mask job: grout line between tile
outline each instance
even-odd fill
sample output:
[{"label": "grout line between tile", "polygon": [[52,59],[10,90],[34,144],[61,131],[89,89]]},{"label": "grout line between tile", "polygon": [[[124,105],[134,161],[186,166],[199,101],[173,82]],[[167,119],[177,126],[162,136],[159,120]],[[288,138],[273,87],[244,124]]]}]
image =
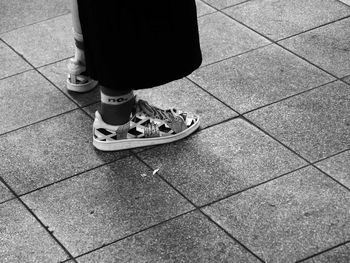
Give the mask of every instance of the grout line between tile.
[{"label": "grout line between tile", "polygon": [[[256,254],[249,249],[242,243],[225,230],[224,228],[219,225],[213,220],[209,217],[194,203],[186,196],[174,186],[167,180],[161,175],[161,171],[160,173],[157,173],[157,176],[165,183],[175,191],[181,196],[188,202],[193,206],[202,214],[209,219],[209,221],[213,223],[227,235],[237,243],[262,262],[265,262],[259,258]],[[150,165],[141,158],[139,157],[137,153],[133,153],[133,154],[138,160],[149,168],[149,169],[154,170]]]},{"label": "grout line between tile", "polygon": [[[43,65],[37,68],[33,65],[25,58],[6,42],[2,40],[5,44],[6,45],[18,55],[21,56],[24,61],[30,65],[33,69],[30,69],[35,71],[53,86],[57,90],[62,94],[70,101],[74,104],[75,104],[77,108],[58,114],[42,120],[35,122],[7,132],[2,134],[0,134],[0,137],[5,134],[30,126],[37,123],[42,122],[47,120],[73,111],[79,109],[87,116],[91,119],[95,119],[87,113],[83,108],[89,105],[83,105],[85,106],[80,105],[66,94],[60,89],[59,89],[55,83],[54,83],[42,73],[38,70],[38,69],[43,67],[47,65]],[[64,60],[68,58],[66,58],[50,63],[53,64]]]},{"label": "grout line between tile", "polygon": [[69,59],[74,57],[75,56],[70,56],[68,57],[67,57],[56,60],[55,61],[44,64],[37,67],[36,68],[36,69],[40,69],[46,67],[57,63],[62,62]]},{"label": "grout line between tile", "polygon": [[311,162],[306,158],[301,155],[281,141],[279,140],[263,129],[250,120],[243,116],[241,116],[242,119],[253,126],[258,129],[266,135],[268,136],[286,148],[300,158],[323,174],[347,190],[350,191],[350,189],[346,186],[331,176],[326,173],[315,165],[313,164],[316,162]]},{"label": "grout line between tile", "polygon": [[46,231],[56,243],[57,244],[60,246],[69,258],[69,259],[74,261],[75,262],[76,262],[74,258],[67,248],[57,239],[52,231],[50,231],[48,226],[46,226],[30,208],[16,193],[7,183],[2,177],[0,177],[0,181],[9,189],[16,198],[15,199],[19,201],[26,209]]},{"label": "grout line between tile", "polygon": [[[264,38],[273,43],[270,44],[275,44],[291,53],[319,69],[327,73],[338,80],[342,81],[342,82],[348,84],[345,82],[340,78],[324,69],[308,60],[300,55],[283,46],[279,43],[278,42],[282,40],[274,40],[267,36],[266,36],[258,31],[240,21],[216,8],[212,6],[210,7],[212,7],[227,17],[233,20],[238,23],[254,32]],[[345,16],[347,17],[340,18],[336,20],[329,22],[304,31],[297,33],[299,34],[294,34],[293,37],[303,34],[304,32],[308,32],[322,27],[339,21],[350,17],[350,16]],[[286,39],[290,37],[287,37],[283,39]]]},{"label": "grout line between tile", "polygon": [[62,179],[56,181],[39,187],[33,190],[21,194],[16,195],[19,197],[23,197],[25,196],[41,190],[60,183],[80,176],[86,173],[102,167],[105,166],[109,165],[113,163],[129,157],[132,155],[131,152],[125,152],[126,155],[124,156],[116,157],[118,158],[111,160],[113,161],[106,162],[102,164],[96,166],[83,171],[72,175]]},{"label": "grout line between tile", "polygon": [[346,7],[350,7],[348,4],[340,0],[336,0],[337,2],[342,4],[346,6]]},{"label": "grout line between tile", "polygon": [[331,73],[317,65],[302,56],[291,50],[286,47],[282,46],[280,43],[276,42],[275,44],[285,50],[289,52],[299,58],[315,67],[320,70],[326,73],[331,76],[337,80],[342,82],[343,83],[347,85],[350,85],[342,79],[345,77],[339,77],[332,73]]},{"label": "grout line between tile", "polygon": [[326,157],[320,159],[312,163],[316,165],[318,163],[326,160],[341,154],[345,152],[350,151],[350,147],[349,149],[346,149],[330,155]]},{"label": "grout line between tile", "polygon": [[[145,228],[128,235],[118,239],[111,242],[105,243],[101,246],[97,248],[91,250],[87,252],[81,254],[75,257],[75,259],[77,259],[84,256],[99,250],[103,248],[114,244],[122,241],[126,239],[144,232],[153,228],[159,226],[176,219],[185,215],[193,212],[199,210],[197,209],[192,209],[188,211],[175,216],[165,220],[157,223]],[[69,261],[70,260],[66,260],[65,262]]]},{"label": "grout line between tile", "polygon": [[265,104],[265,105],[252,109],[242,113],[241,115],[245,115],[250,113],[261,109],[267,107],[274,105],[292,98],[312,91],[335,82],[339,80],[335,79],[325,83],[321,84],[321,85],[304,90],[288,96],[277,100],[273,102]]},{"label": "grout line between tile", "polygon": [[240,53],[224,58],[213,62],[207,63],[209,64],[201,65],[199,68],[199,69],[206,68],[206,67],[214,65],[231,59],[237,57],[244,55],[257,50],[265,48],[274,44],[276,43],[268,43],[261,46],[257,47],[256,47]]},{"label": "grout line between tile", "polygon": [[313,255],[298,261],[295,263],[300,263],[315,257],[322,254],[337,248],[347,244],[350,244],[350,240],[348,241],[346,241],[330,248],[324,250]]},{"label": "grout line between tile", "polygon": [[[37,68],[19,53],[11,46],[6,42],[2,40],[10,49],[18,55],[27,63],[33,68],[27,71],[33,70],[41,76],[47,81],[57,90],[62,94],[70,101],[77,106],[76,107],[76,108],[66,111],[62,113],[51,116],[42,120],[37,121],[29,124],[4,133],[0,134],[0,137],[6,134],[19,130],[38,123],[66,114],[78,109],[80,110],[91,119],[93,119],[87,112],[83,110],[83,107],[86,107],[86,105],[82,106],[80,105],[66,94],[60,89],[59,89],[55,83],[54,83],[42,73],[37,69],[45,66],[45,65]],[[54,63],[58,62],[56,61],[57,62],[52,62]],[[61,61],[63,60],[58,60]]]},{"label": "grout line between tile", "polygon": [[[200,208],[195,204],[180,191],[175,187],[167,180],[161,175],[161,172],[158,172],[157,175],[158,177],[175,191],[181,196],[188,202],[197,209]],[[146,166],[153,171],[155,169],[152,167],[146,162],[140,157],[139,157],[137,153],[133,153],[134,156],[142,163]]]},{"label": "grout line between tile", "polygon": [[18,75],[20,75],[27,72],[32,71],[34,71],[34,69],[29,69],[19,72],[16,73],[8,76],[6,76],[2,78],[0,78],[0,81],[5,80],[9,78],[14,77]]},{"label": "grout line between tile", "polygon": [[[40,123],[48,120],[53,119],[60,116],[70,113],[74,111],[81,111],[83,110],[79,108],[76,108],[69,110],[62,113],[57,114],[41,120],[33,122],[29,124],[22,126],[18,128],[12,129],[14,130],[3,132],[5,133],[0,133],[0,138],[6,135],[26,128]],[[90,118],[92,117],[90,116],[89,116]]]},{"label": "grout line between tile", "polygon": [[189,78],[190,77],[185,77],[185,78],[197,87],[201,89],[201,90],[209,95],[214,99],[218,101],[234,112],[238,115],[240,115],[240,113],[231,107],[226,103],[222,101],[222,100],[218,98],[207,90],[202,87],[194,81]]},{"label": "grout line between tile", "polygon": [[200,211],[206,218],[220,229],[227,235],[237,243],[250,253],[261,262],[264,263],[266,262],[262,259],[256,254],[250,250],[250,249],[237,239],[224,228],[220,225],[213,219],[207,214],[204,211],[200,210]]},{"label": "grout line between tile", "polygon": [[[17,199],[15,196],[13,197],[12,197],[8,199],[6,199],[0,202],[0,205],[5,204],[7,202]],[[2,179],[0,179],[0,180],[4,180]]]},{"label": "grout line between tile", "polygon": [[[258,259],[262,262],[265,262],[261,258],[254,253],[229,233],[214,220],[201,209],[206,207],[230,197],[241,193],[254,188],[270,182],[292,173],[299,170],[303,169],[307,167],[311,167],[315,168],[328,177],[345,188],[350,191],[347,187],[326,173],[321,170],[302,156],[297,153],[281,142],[253,123],[242,116],[238,116],[240,117],[252,125],[257,128],[265,134],[295,154],[306,162],[306,164],[298,168],[278,176],[271,179],[258,184],[247,188],[232,194],[226,196],[209,203],[202,206],[197,206],[183,194],[174,186],[169,182],[159,173],[157,175],[167,184],[184,198],[194,206],[205,216],[213,223],[228,235],[232,239],[243,247]],[[151,169],[154,169],[140,158],[137,153],[133,153],[139,160]],[[206,127],[204,130],[210,127]],[[217,125],[212,125],[215,126]]]},{"label": "grout line between tile", "polygon": [[48,78],[42,73],[39,71],[37,67],[36,67],[30,62],[22,55],[10,45],[5,41],[3,40],[4,43],[14,52],[18,55],[22,57],[23,60],[31,66],[34,70],[35,71],[47,81],[52,85],[62,94],[72,102],[79,108],[81,108],[81,107],[77,102],[72,99],[60,89]]},{"label": "grout line between tile", "polygon": [[246,0],[242,2],[234,4],[227,6],[224,7],[220,9],[213,6],[212,4],[208,3],[204,0],[199,0],[202,2],[218,11],[224,10],[229,8],[241,5],[251,1],[252,0]]},{"label": "grout line between tile", "polygon": [[235,196],[252,189],[256,188],[260,186],[271,182],[295,172],[311,166],[310,164],[307,164],[290,171],[289,171],[275,177],[262,182],[245,188],[236,192],[232,193],[229,194],[225,196],[215,200],[199,207],[197,208],[201,209],[210,206],[214,204],[222,201],[228,198]]},{"label": "grout line between tile", "polygon": [[284,41],[284,40],[295,37],[302,34],[324,27],[337,22],[350,18],[350,15],[344,17],[328,22],[327,22],[323,24],[310,29],[305,30],[295,34],[279,39],[274,42],[277,42]]}]

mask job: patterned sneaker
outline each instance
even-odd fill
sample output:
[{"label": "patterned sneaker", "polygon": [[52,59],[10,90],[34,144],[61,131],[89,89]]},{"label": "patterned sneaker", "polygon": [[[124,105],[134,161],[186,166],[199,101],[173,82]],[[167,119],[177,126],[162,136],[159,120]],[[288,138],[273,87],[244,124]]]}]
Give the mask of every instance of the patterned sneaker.
[{"label": "patterned sneaker", "polygon": [[93,145],[98,149],[104,151],[115,151],[161,144],[173,142],[185,138],[194,132],[199,126],[199,118],[198,116],[175,109],[163,110],[150,105],[145,101],[139,99],[136,103],[136,108],[129,122],[123,125],[116,126],[107,124],[103,121],[101,116],[97,110],[95,114],[95,120],[93,124]]}]

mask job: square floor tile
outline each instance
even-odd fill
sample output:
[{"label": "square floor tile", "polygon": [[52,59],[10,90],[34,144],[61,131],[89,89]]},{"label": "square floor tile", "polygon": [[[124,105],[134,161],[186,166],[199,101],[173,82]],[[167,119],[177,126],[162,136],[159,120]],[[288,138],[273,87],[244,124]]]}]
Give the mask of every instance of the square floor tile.
[{"label": "square floor tile", "polygon": [[290,53],[275,45],[271,45],[247,53],[200,69],[195,72],[189,77],[195,82],[215,96],[229,105],[237,111],[242,113],[257,108],[311,88],[328,82],[335,79],[333,77],[314,67]]},{"label": "square floor tile", "polygon": [[68,250],[76,256],[139,231],[148,227],[186,212],[194,208],[189,203],[150,171],[146,166],[133,157],[122,159],[112,164],[93,170],[81,175],[25,196],[23,199],[36,213]]},{"label": "square floor tile", "polygon": [[270,43],[269,41],[224,15],[220,13],[215,13],[201,17],[198,21],[203,59],[202,65],[206,65],[250,50]]},{"label": "square floor tile", "polygon": [[19,73],[26,70],[31,69],[30,65],[28,64],[19,56],[12,50],[3,42],[0,39],[0,79]]},{"label": "square floor tile", "polygon": [[349,119],[350,113],[350,90],[349,86],[340,82],[334,82],[280,102],[261,109],[248,114],[247,117],[263,129],[294,150],[310,161],[316,161],[339,152],[350,148],[350,123]]},{"label": "square floor tile", "polygon": [[204,211],[213,219],[252,251],[262,258],[266,262],[294,262],[350,239],[350,192],[314,168],[306,168],[299,171],[292,173],[229,198],[205,208]]},{"label": "square floor tile", "polygon": [[244,263],[260,261],[230,238],[221,230],[200,213],[194,212],[177,218],[111,245],[103,248],[85,256],[78,258],[78,263],[99,262],[134,262],[141,263],[150,262],[154,263],[177,262],[199,262],[203,263],[224,262],[239,262]]},{"label": "square floor tile", "polygon": [[29,1],[17,0],[6,1],[2,0],[1,2],[0,17],[1,17],[0,24],[0,34],[21,27],[28,25],[67,13],[69,12],[70,2],[69,0],[49,0],[51,1],[43,0],[33,0]]},{"label": "square floor tile", "polygon": [[280,44],[330,73],[335,75],[340,78],[345,76],[350,75],[350,48],[348,35],[350,35],[350,19],[348,18],[316,29],[282,41],[281,40]]},{"label": "square floor tile", "polygon": [[14,197],[10,191],[4,184],[0,182],[0,203],[4,202]]},{"label": "square floor tile", "polygon": [[316,27],[324,24],[350,15],[350,8],[334,0],[329,1],[319,0],[306,1],[304,0],[253,0],[225,10],[224,12],[255,30],[274,40],[281,39]]},{"label": "square floor tile", "polygon": [[70,57],[74,55],[74,43],[72,29],[72,23],[71,14],[66,15],[21,28],[15,30],[1,35],[2,39],[11,46],[32,64],[36,67],[42,66],[50,63]]},{"label": "square floor tile", "polygon": [[47,232],[24,207],[17,200],[13,200],[0,205],[0,215],[1,213],[0,222],[1,227],[0,244],[0,257],[2,263],[26,262],[30,263],[45,262],[58,262],[67,259],[67,256],[62,249]]},{"label": "square floor tile", "polygon": [[91,91],[86,93],[69,92],[66,88],[68,71],[67,67],[68,59],[66,60],[60,61],[56,63],[45,66],[38,69],[41,73],[51,81],[61,90],[77,103],[81,106],[83,106],[94,103],[100,101],[100,91],[99,87],[97,87]]},{"label": "square floor tile", "polygon": [[205,130],[183,141],[159,147],[140,153],[139,156],[154,169],[158,168],[160,174],[176,188],[192,201],[199,206],[206,204],[265,181],[290,171],[305,164],[290,152],[252,126],[240,119],[236,119]]},{"label": "square floor tile", "polygon": [[216,8],[220,9],[234,5],[245,2],[247,0],[203,0]]},{"label": "square floor tile", "polygon": [[35,71],[28,71],[18,75],[0,80],[0,112],[2,112],[0,119],[1,124],[0,129],[0,134],[16,129],[21,127],[50,117],[64,112],[76,108],[77,106]]},{"label": "square floor tile", "polygon": [[303,262],[304,263],[346,263],[350,262],[350,247],[349,242],[348,244],[341,246],[321,254]]},{"label": "square floor tile", "polygon": [[198,17],[201,16],[211,13],[216,12],[216,10],[203,2],[200,0],[196,0],[197,11],[197,15]]},{"label": "square floor tile", "polygon": [[92,120],[85,114],[79,111],[73,111],[73,112],[56,117],[7,134],[0,137],[0,174],[5,180],[17,193],[22,194],[35,189],[68,177],[85,171],[128,154],[127,151],[108,153],[98,152],[92,145]]},{"label": "square floor tile", "polygon": [[341,183],[350,188],[350,151],[347,151],[340,154],[330,158],[322,161],[316,164],[317,168],[318,167],[337,180]]}]

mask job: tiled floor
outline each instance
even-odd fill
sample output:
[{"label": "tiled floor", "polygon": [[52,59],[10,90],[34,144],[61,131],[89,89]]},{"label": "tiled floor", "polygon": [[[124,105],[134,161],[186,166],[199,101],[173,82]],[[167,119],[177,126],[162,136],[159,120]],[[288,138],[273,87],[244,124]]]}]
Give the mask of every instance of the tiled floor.
[{"label": "tiled floor", "polygon": [[91,146],[91,130],[93,112],[99,107],[99,90],[80,95],[65,91],[66,63],[73,54],[69,0],[0,1],[0,173],[0,262],[153,262],[267,262],[346,263],[350,261],[350,0],[197,0],[199,22],[204,61],[202,67],[186,78],[154,89],[137,92],[140,96],[162,107],[176,105],[190,109],[202,116],[201,128],[196,134],[182,141],[158,147],[102,154]]}]

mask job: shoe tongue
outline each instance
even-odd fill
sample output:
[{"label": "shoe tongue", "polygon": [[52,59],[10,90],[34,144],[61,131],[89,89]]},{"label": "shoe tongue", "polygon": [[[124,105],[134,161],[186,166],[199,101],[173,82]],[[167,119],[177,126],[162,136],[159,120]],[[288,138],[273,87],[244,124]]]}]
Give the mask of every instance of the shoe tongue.
[{"label": "shoe tongue", "polygon": [[142,111],[143,111],[148,115],[154,116],[156,115],[156,111],[148,104],[149,103],[143,100],[139,100],[138,103],[138,105]]}]

